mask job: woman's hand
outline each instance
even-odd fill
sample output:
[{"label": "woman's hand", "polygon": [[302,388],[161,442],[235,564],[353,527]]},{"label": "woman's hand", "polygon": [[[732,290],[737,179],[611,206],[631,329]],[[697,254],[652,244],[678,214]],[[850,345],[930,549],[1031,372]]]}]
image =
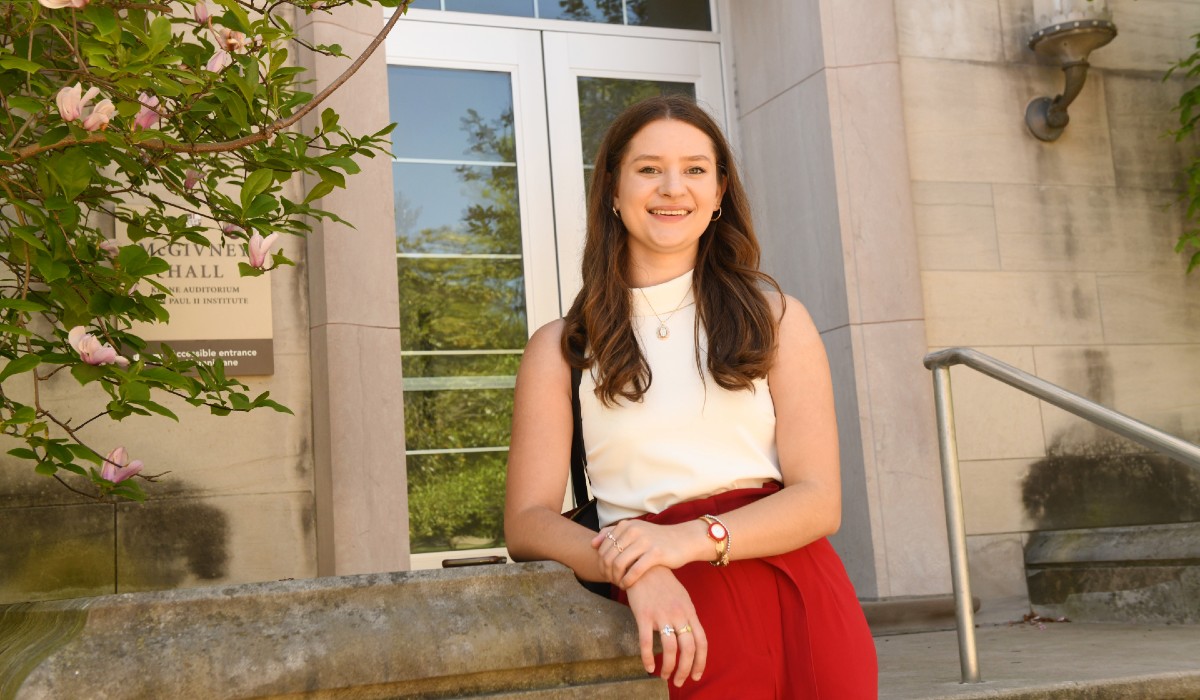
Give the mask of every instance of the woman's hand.
[{"label": "woman's hand", "polygon": [[706,536],[703,523],[699,520],[672,525],[658,525],[634,519],[623,521],[601,529],[590,542],[598,552],[600,569],[609,582],[623,589],[629,589],[648,571],[657,565],[673,569],[703,558],[714,551]]},{"label": "woman's hand", "polygon": [[654,673],[653,634],[659,631],[662,649],[662,665],[658,675],[680,687],[689,676],[697,682],[705,670],[708,646],[706,637],[689,595],[671,570],[656,565],[639,578],[638,582],[627,589],[628,603],[638,625],[641,657],[648,673]]}]

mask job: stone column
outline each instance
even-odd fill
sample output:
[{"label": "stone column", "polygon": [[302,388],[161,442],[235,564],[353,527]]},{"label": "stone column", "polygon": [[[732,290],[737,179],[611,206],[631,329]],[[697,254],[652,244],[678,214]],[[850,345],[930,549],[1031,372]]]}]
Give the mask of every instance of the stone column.
[{"label": "stone column", "polygon": [[930,378],[920,362],[927,349],[892,0],[806,0],[795,2],[737,0],[731,20],[738,99],[736,118],[742,136],[745,169],[769,271],[809,308],[825,341],[834,378],[840,431],[844,501],[843,525],[834,541],[862,597],[941,594],[951,590]]},{"label": "stone column", "polygon": [[[409,567],[408,523],[398,298],[390,159],[379,157],[358,159],[362,172],[347,179],[347,189],[339,189],[322,198],[316,206],[336,213],[355,227],[329,222],[314,227],[308,246],[312,369],[317,542],[319,575],[338,575],[403,570]],[[366,64],[320,108],[331,107],[341,115],[341,123],[356,134],[373,133],[389,123],[385,53],[381,45]],[[300,36],[314,44],[340,44],[347,55],[358,56],[384,24],[381,8],[357,6],[339,7],[333,14],[317,13],[296,19]],[[315,91],[336,79],[351,61],[317,56],[307,60]]]}]

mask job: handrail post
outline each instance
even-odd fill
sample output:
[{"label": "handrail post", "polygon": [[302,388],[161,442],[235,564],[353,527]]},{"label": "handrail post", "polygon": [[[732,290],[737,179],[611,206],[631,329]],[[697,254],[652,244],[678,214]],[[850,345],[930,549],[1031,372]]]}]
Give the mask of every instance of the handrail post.
[{"label": "handrail post", "polygon": [[979,683],[980,679],[975,635],[973,601],[970,590],[964,514],[956,438],[953,417],[949,367],[937,364],[933,369],[934,396],[943,485],[953,589],[954,591],[962,683]]}]

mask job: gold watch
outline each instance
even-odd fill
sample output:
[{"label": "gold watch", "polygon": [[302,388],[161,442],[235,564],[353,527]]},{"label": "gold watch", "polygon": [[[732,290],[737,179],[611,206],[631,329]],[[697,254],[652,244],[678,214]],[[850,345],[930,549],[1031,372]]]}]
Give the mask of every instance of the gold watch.
[{"label": "gold watch", "polygon": [[729,565],[729,558],[731,538],[728,529],[720,519],[712,515],[703,515],[699,518],[707,523],[707,535],[714,543],[716,555],[715,559],[710,562],[713,566],[723,567]]}]

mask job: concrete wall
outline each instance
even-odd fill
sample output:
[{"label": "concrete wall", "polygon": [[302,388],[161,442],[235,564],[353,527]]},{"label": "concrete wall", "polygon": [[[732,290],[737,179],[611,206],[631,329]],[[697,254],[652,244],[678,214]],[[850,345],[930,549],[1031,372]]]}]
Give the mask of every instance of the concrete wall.
[{"label": "concrete wall", "polygon": [[[1195,144],[1177,144],[1163,133],[1177,123],[1172,110],[1185,86],[1182,80],[1161,81],[1168,65],[1191,52],[1188,36],[1200,28],[1200,1],[1114,0],[1111,5],[1119,34],[1112,44],[1095,52],[1087,85],[1070,111],[1071,123],[1059,142],[1041,143],[1026,132],[1022,113],[1030,98],[1062,92],[1062,71],[1041,61],[1025,44],[1036,28],[1032,0],[895,0],[903,97],[928,346],[970,346],[1194,442],[1200,437],[1200,414],[1195,399],[1200,389],[1200,277],[1183,275],[1186,260],[1171,251],[1183,223],[1177,179]],[[952,372],[975,593],[985,598],[1024,594],[1023,550],[1028,530],[1200,519],[1200,478],[1165,460],[1131,455],[1141,451],[1020,393],[960,368]]]},{"label": "concrete wall", "polygon": [[902,106],[891,0],[773,2],[768,0],[738,0],[731,14],[737,99],[736,118],[744,150],[743,164],[770,273],[809,308],[826,343],[834,376],[842,451],[844,513],[842,529],[834,539],[861,597],[878,597],[943,593],[950,589],[929,376],[920,365],[926,345]]}]

